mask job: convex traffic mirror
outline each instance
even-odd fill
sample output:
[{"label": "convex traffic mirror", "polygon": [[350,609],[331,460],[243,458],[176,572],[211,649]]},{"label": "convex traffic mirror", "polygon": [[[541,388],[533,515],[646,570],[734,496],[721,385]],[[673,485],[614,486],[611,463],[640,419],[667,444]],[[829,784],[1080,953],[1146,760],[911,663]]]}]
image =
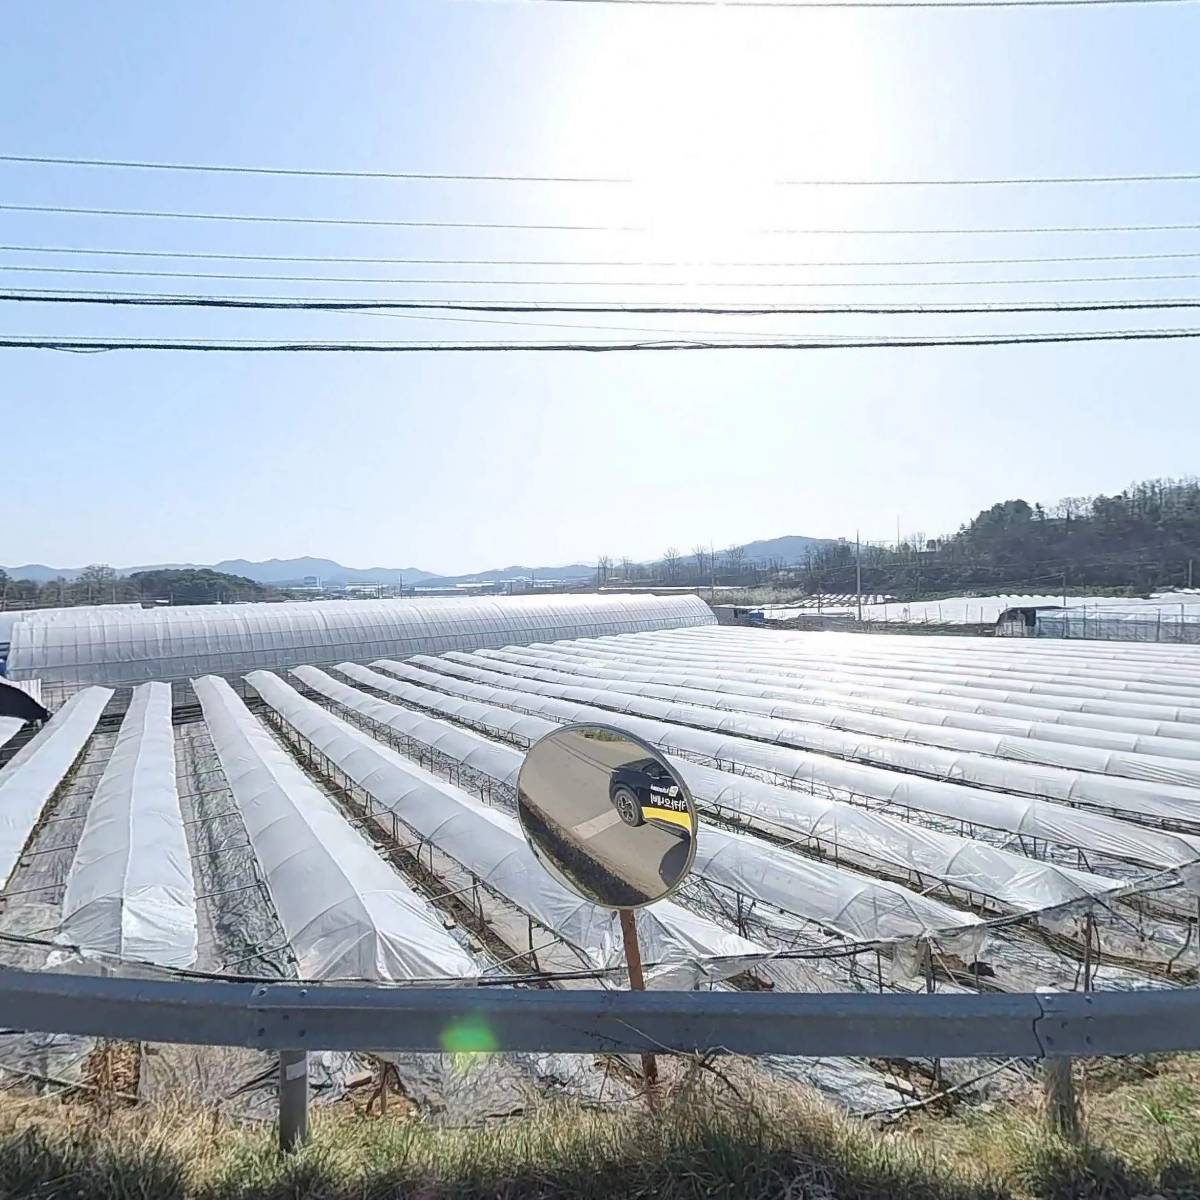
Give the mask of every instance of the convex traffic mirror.
[{"label": "convex traffic mirror", "polygon": [[584,898],[603,907],[627,909],[641,907],[667,897],[685,879],[694,859],[697,821],[693,800],[681,778],[657,750],[623,730],[603,725],[577,724],[553,730],[528,751],[518,777],[518,814],[526,836],[537,858],[556,879]]}]

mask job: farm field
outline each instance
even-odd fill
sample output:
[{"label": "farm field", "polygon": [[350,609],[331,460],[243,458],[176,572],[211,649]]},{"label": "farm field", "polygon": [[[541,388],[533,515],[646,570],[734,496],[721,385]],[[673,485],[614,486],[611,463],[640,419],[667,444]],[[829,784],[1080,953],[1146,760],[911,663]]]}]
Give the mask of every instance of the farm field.
[{"label": "farm field", "polygon": [[[787,632],[695,627],[199,676],[186,685],[79,686],[38,734],[24,739],[0,771],[0,951],[5,961],[47,969],[177,971],[395,985],[418,979],[566,988],[626,986],[615,915],[573,899],[533,860],[514,817],[516,775],[528,746],[561,723],[597,720],[625,728],[666,753],[693,793],[703,821],[693,875],[676,896],[637,917],[650,987],[933,992],[1178,988],[1196,982],[1200,812],[1200,651],[1190,647]],[[410,1110],[455,1123],[539,1108],[548,1096],[601,1107],[638,1094],[637,1065],[611,1056],[497,1054],[463,1072],[451,1055],[314,1055],[316,1098],[333,1103],[384,1073]],[[962,1107],[1029,1096],[1035,1064],[952,1059],[890,1062],[776,1057],[757,1064],[774,1087],[818,1091],[845,1113],[889,1120],[946,1096]],[[184,1096],[232,1115],[265,1115],[273,1100],[269,1055],[142,1045],[122,1057],[124,1097],[153,1106]],[[0,1040],[5,1081],[28,1090],[88,1092],[111,1067],[112,1050],[86,1040],[6,1033]]]}]

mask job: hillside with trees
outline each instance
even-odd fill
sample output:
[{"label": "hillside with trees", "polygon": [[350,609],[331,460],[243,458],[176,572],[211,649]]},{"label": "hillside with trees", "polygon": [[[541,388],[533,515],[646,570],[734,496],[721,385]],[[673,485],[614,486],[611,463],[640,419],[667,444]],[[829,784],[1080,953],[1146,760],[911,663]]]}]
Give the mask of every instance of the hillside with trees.
[{"label": "hillside with trees", "polygon": [[[916,534],[894,547],[862,547],[863,590],[892,593],[900,597],[968,591],[1053,593],[1061,589],[1136,594],[1158,589],[1200,584],[1200,480],[1189,478],[1153,480],[1134,484],[1117,494],[1066,498],[1049,507],[1019,499],[1005,500],[983,510],[951,536],[932,540]],[[855,545],[842,542],[815,549],[803,574],[814,590],[854,591]]]},{"label": "hillside with trees", "polygon": [[209,604],[281,598],[277,590],[242,576],[218,572],[207,568],[157,569],[138,572],[125,576],[106,564],[93,564],[80,571],[75,579],[61,578],[43,582],[26,579],[12,579],[0,568],[0,608],[28,608],[113,603],[138,603]]}]

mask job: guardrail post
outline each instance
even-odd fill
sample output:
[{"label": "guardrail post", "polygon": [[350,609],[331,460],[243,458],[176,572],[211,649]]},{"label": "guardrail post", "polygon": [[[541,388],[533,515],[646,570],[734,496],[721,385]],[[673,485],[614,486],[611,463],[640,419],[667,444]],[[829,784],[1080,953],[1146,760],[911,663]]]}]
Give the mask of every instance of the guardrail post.
[{"label": "guardrail post", "polygon": [[281,1151],[290,1152],[298,1148],[307,1138],[308,1114],[308,1055],[306,1051],[283,1050],[279,1056],[279,1138]]},{"label": "guardrail post", "polygon": [[1073,1058],[1053,1055],[1044,1059],[1043,1070],[1045,1115],[1053,1132],[1068,1140],[1076,1141],[1080,1132],[1080,1114],[1075,1090],[1073,1072]]}]

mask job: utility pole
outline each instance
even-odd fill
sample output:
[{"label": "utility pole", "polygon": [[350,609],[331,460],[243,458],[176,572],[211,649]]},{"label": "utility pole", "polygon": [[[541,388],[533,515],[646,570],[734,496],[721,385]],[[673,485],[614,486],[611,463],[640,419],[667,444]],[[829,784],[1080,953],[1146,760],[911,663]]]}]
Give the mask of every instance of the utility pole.
[{"label": "utility pole", "polygon": [[1188,562],[1187,579],[1187,586],[1190,590],[1193,586],[1193,573],[1194,559],[1189,558]]},{"label": "utility pole", "polygon": [[862,591],[861,568],[861,542],[859,531],[856,530],[856,586],[857,608],[857,619],[860,624],[862,620]]}]

